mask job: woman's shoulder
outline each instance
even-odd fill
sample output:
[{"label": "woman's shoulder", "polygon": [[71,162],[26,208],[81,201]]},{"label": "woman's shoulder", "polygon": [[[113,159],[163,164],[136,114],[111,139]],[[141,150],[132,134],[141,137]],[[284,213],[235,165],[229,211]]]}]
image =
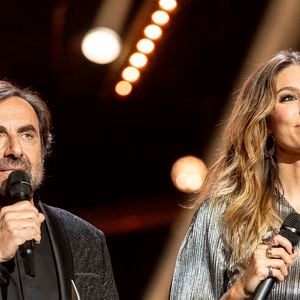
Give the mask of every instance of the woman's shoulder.
[{"label": "woman's shoulder", "polygon": [[191,219],[191,221],[187,231],[186,235],[190,237],[195,237],[199,235],[202,236],[206,235],[215,238],[220,235],[222,229],[222,225],[224,210],[224,205],[214,205],[209,198],[205,198],[199,205],[195,210]]},{"label": "woman's shoulder", "polygon": [[211,198],[207,197],[199,204],[196,210],[194,215],[194,219],[200,219],[204,221],[209,222],[212,220],[216,221],[220,221],[221,220],[225,210],[226,206],[225,204],[217,204],[212,202]]}]

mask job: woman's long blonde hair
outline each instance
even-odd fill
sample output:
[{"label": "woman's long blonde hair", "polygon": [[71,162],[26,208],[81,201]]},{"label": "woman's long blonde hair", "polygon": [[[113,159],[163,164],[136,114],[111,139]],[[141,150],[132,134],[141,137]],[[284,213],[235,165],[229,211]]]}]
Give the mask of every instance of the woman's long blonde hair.
[{"label": "woman's long blonde hair", "polygon": [[275,79],[279,71],[292,64],[300,64],[300,53],[292,50],[285,50],[278,53],[252,73],[245,82],[237,96],[232,112],[226,124],[220,157],[211,167],[199,197],[198,204],[207,196],[215,209],[220,204],[226,203],[227,207],[225,211],[223,221],[226,245],[231,248],[234,259],[240,266],[244,267],[254,249],[261,240],[262,234],[271,228],[277,228],[282,221],[276,209],[274,193],[280,189],[280,183],[277,172],[276,161],[276,154],[272,157],[266,157],[266,144],[268,136],[268,118],[276,102],[275,95]]}]

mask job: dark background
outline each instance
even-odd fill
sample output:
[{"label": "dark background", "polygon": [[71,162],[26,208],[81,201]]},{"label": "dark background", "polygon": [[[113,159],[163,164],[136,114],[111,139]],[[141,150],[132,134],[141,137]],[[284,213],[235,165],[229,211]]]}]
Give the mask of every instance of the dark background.
[{"label": "dark background", "polygon": [[[134,87],[133,92],[126,100],[114,96],[113,85],[119,77],[121,62],[105,66],[96,65],[86,60],[80,52],[79,45],[80,38],[90,27],[96,11],[102,1],[60,0],[24,1],[9,0],[1,3],[0,31],[1,35],[0,58],[0,76],[37,91],[49,105],[53,115],[54,150],[47,164],[46,184],[41,191],[44,202],[73,211],[100,227],[106,235],[116,279],[121,299],[141,299],[178,213],[179,203],[188,196],[176,190],[171,181],[170,173],[172,165],[179,157],[187,155],[206,157],[213,132],[222,119],[222,114],[231,95],[232,89],[262,20],[269,1],[254,0],[250,1],[228,0],[193,0],[179,1],[176,11],[171,14],[171,22],[165,27],[163,38],[159,41],[139,82]],[[142,32],[141,22],[137,18],[138,13],[147,2],[154,6],[155,1],[135,0],[122,33],[126,46],[123,56],[132,48],[132,32]]]}]

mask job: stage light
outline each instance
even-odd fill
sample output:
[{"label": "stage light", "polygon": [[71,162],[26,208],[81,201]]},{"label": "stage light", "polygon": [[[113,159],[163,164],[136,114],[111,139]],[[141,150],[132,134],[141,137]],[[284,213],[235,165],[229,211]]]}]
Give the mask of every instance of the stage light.
[{"label": "stage light", "polygon": [[130,82],[122,80],[123,81],[120,81],[116,84],[115,89],[116,93],[121,96],[126,96],[131,93],[132,89],[132,86]]},{"label": "stage light", "polygon": [[160,0],[159,3],[160,7],[165,10],[168,11],[174,10],[176,8],[177,4],[178,3],[174,0]]},{"label": "stage light", "polygon": [[193,156],[187,156],[179,158],[173,165],[171,172],[171,178],[174,185],[181,191],[189,193],[199,191],[201,188],[207,172],[207,168],[204,162],[200,159]]},{"label": "stage light", "polygon": [[144,29],[144,33],[146,37],[152,40],[155,40],[161,37],[162,33],[162,30],[158,25],[152,24],[145,27],[147,28]]},{"label": "stage light", "polygon": [[140,72],[137,68],[130,66],[124,69],[122,73],[122,78],[127,81],[129,82],[133,82],[137,81],[140,76]]},{"label": "stage light", "polygon": [[121,71],[121,78],[129,82],[133,82],[137,81],[140,77],[142,73],[142,69],[148,62],[148,58],[147,54],[149,54],[155,49],[157,40],[162,36],[163,32],[162,26],[166,24],[170,21],[171,15],[167,12],[174,10],[178,3],[174,0],[157,0],[157,6],[151,14],[151,18],[148,23],[143,30],[144,37],[139,40],[136,44],[137,53],[135,49],[133,54],[128,55],[128,62]]},{"label": "stage light", "polygon": [[169,22],[170,17],[169,17],[168,13],[162,10],[158,10],[154,12],[151,17],[153,22],[159,25],[164,25]]},{"label": "stage light", "polygon": [[137,68],[141,68],[145,66],[146,65],[148,61],[147,57],[144,54],[137,52],[135,53],[134,53],[130,56],[129,61],[131,65]]},{"label": "stage light", "polygon": [[103,27],[99,27],[91,30],[86,34],[82,42],[82,51],[86,58],[95,63],[102,64],[107,64],[113,61],[117,58],[120,53],[121,46],[121,42],[120,38],[116,32],[108,28]]},{"label": "stage light", "polygon": [[154,49],[155,48],[155,44],[153,43],[154,42],[148,39],[144,38],[140,40],[139,40],[136,46],[139,51],[143,53],[147,54],[151,53]]},{"label": "stage light", "polygon": [[121,34],[122,32],[132,5],[132,0],[102,0],[99,4],[93,21],[91,23],[91,29],[84,35],[81,45],[81,49],[85,57],[91,61],[98,64],[107,64],[115,60],[119,55],[122,47],[121,38]]}]

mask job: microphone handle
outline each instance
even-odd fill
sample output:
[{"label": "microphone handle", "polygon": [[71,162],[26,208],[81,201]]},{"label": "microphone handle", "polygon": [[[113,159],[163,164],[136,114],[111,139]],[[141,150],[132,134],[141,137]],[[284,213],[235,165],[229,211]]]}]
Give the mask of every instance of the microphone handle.
[{"label": "microphone handle", "polygon": [[23,259],[24,266],[25,272],[26,274],[31,276],[34,277],[35,275],[34,250],[33,252],[34,244],[34,240],[29,240],[31,241],[26,241],[24,244],[19,247],[20,254]]},{"label": "microphone handle", "polygon": [[257,289],[254,297],[253,300],[262,300],[266,299],[270,292],[272,288],[276,281],[277,280],[273,277],[269,277],[264,280],[264,281],[260,283]]}]

